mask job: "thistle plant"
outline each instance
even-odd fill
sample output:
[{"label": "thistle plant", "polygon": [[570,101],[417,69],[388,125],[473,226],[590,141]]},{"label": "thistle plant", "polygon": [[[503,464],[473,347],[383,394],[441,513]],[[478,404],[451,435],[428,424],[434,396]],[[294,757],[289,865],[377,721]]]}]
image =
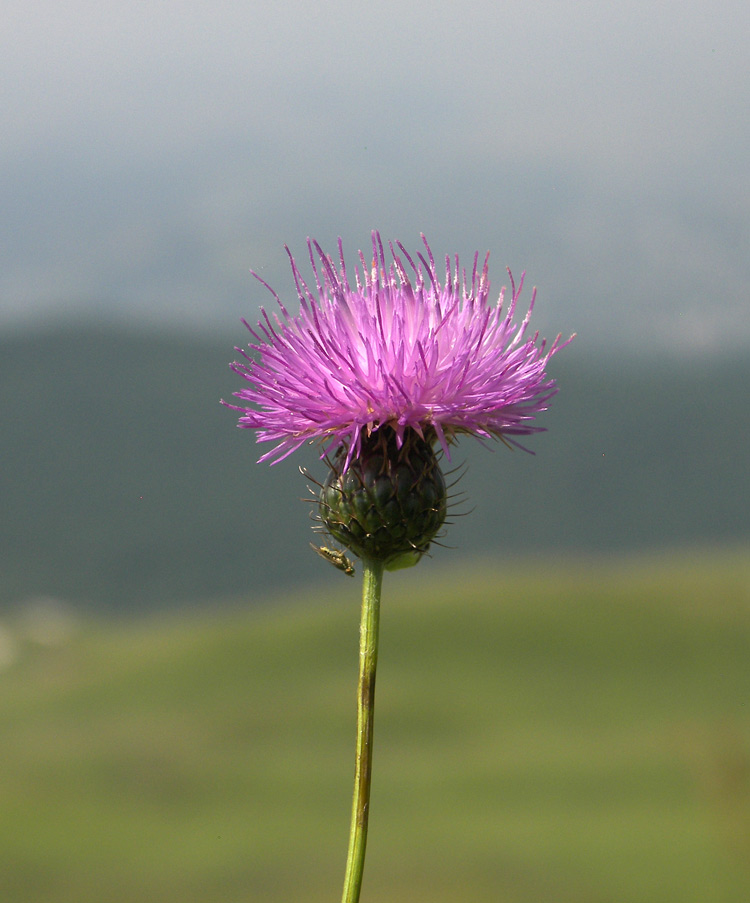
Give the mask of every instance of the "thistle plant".
[{"label": "thistle plant", "polygon": [[[487,256],[481,269],[475,253],[471,275],[446,257],[444,282],[440,281],[432,251],[423,235],[424,252],[411,257],[401,243],[390,244],[388,260],[379,233],[373,232],[371,263],[361,251],[351,286],[340,239],[338,267],[315,241],[307,240],[315,287],[308,286],[287,247],[300,311],[292,316],[274,290],[256,275],[273,296],[279,309],[271,316],[264,310],[256,328],[243,321],[254,339],[231,366],[248,383],[234,395],[245,404],[227,406],[241,412],[238,426],[257,430],[257,441],[276,444],[258,460],[277,463],[308,442],[318,444],[329,470],[317,498],[320,526],[340,545],[361,560],[363,576],[357,705],[357,736],[351,829],[342,903],[356,903],[360,898],[370,806],[374,702],[381,592],[384,572],[414,565],[426,554],[445,522],[449,500],[439,458],[450,458],[450,447],[462,433],[518,446],[517,438],[544,430],[534,422],[558,389],[545,370],[550,357],[570,342],[557,339],[550,345],[526,334],[535,299],[533,291],[527,314],[519,326],[514,318],[524,278],[516,285],[509,270],[510,298],[506,311],[504,287],[496,304],[491,303]],[[325,559],[350,576],[355,566],[344,550],[313,546]]]}]

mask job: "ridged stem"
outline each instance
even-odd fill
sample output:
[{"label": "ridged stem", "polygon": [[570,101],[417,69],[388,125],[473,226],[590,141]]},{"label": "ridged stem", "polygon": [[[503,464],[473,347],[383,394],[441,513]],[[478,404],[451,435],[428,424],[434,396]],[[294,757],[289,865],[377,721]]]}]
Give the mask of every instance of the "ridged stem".
[{"label": "ridged stem", "polygon": [[378,649],[379,614],[384,564],[380,561],[362,559],[363,573],[363,588],[360,629],[358,690],[357,695],[357,734],[354,789],[350,835],[342,903],[359,903],[365,857],[368,823],[371,777],[375,687]]}]

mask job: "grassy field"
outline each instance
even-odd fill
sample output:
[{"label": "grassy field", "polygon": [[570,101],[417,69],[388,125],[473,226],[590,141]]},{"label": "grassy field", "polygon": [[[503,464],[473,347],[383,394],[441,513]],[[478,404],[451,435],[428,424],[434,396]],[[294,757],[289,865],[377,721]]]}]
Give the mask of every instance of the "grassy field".
[{"label": "grassy field", "polygon": [[[373,799],[363,903],[745,903],[750,897],[750,555],[726,553],[604,562],[531,562],[508,569],[479,561],[449,572],[428,564],[386,577],[376,719]],[[332,572],[330,593],[263,606],[227,606],[122,623],[79,623],[67,638],[31,637],[21,621],[6,622],[4,668],[0,674],[0,900],[12,903],[248,903],[328,903],[339,899],[347,837],[353,762],[358,583]]]}]

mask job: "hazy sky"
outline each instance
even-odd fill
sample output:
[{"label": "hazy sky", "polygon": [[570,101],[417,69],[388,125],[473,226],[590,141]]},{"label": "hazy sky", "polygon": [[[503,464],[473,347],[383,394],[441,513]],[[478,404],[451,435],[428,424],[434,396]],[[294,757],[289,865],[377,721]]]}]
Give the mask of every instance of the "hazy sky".
[{"label": "hazy sky", "polygon": [[745,0],[635,0],[400,2],[145,2],[0,0],[0,104],[0,325],[41,322],[72,313],[149,319],[241,335],[237,320],[268,300],[248,272],[254,267],[287,298],[294,297],[282,245],[303,258],[308,234],[332,249],[340,234],[352,259],[374,228],[414,249],[424,231],[437,254],[460,252],[468,266],[473,250],[490,251],[492,284],[499,292],[507,265],[539,287],[537,325],[546,333],[578,331],[580,348],[664,348],[684,353],[750,346],[750,4]]}]

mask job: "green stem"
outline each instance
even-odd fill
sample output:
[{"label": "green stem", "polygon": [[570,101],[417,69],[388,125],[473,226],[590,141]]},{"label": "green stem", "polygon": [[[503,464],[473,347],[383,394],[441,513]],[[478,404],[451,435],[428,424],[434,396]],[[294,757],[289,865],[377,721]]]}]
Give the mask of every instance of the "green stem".
[{"label": "green stem", "polygon": [[367,837],[371,776],[375,686],[378,648],[379,611],[384,566],[382,562],[362,559],[363,571],[363,590],[360,629],[359,670],[357,701],[357,739],[352,817],[342,903],[359,903]]}]

